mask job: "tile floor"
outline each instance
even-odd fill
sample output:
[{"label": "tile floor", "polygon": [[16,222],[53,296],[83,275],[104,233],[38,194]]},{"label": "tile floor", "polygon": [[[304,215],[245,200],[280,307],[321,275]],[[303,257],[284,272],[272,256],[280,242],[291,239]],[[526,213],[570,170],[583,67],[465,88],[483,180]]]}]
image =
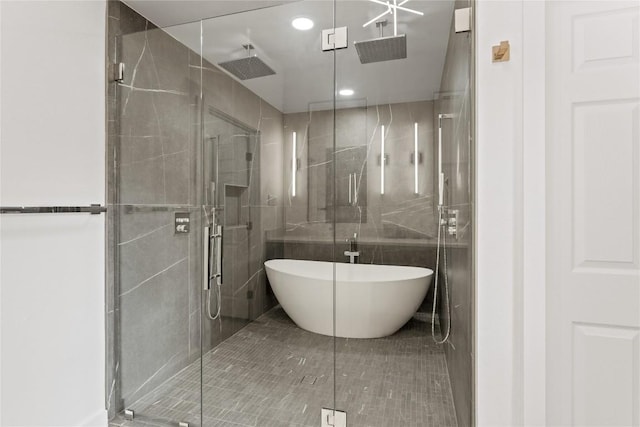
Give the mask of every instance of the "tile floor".
[{"label": "tile floor", "polygon": [[[195,362],[131,407],[136,413],[136,421],[127,421],[120,417],[111,421],[110,427],[142,427],[176,425],[181,421],[188,422],[190,427],[200,426],[200,371],[202,376],[203,427],[246,427],[320,426],[321,407],[334,407],[347,411],[348,427],[399,427],[456,426],[451,390],[442,346],[434,344],[430,335],[430,324],[419,314],[393,336],[380,339],[336,339],[311,333],[298,328],[280,307],[276,307],[229,338]],[[335,349],[335,382],[334,377],[334,345]]]}]

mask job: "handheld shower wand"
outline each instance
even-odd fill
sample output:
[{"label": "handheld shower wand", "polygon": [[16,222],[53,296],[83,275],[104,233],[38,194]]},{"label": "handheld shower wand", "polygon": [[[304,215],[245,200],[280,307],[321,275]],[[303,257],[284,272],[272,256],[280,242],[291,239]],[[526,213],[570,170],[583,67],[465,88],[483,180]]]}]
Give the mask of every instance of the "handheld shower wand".
[{"label": "handheld shower wand", "polygon": [[[207,213],[206,208],[203,206],[205,217],[207,224],[204,228],[203,244],[204,250],[203,268],[204,270],[204,288],[206,296],[206,311],[207,317],[211,320],[216,320],[220,318],[221,310],[222,260],[222,226],[216,225],[215,216],[216,214],[214,205],[215,201],[215,183],[211,181],[211,201],[212,207],[210,213]],[[213,315],[211,308],[211,282],[213,279],[216,293],[216,311]],[[211,270],[215,265],[215,270],[212,275]]]},{"label": "handheld shower wand", "polygon": [[[432,309],[431,332],[433,340],[438,344],[442,344],[448,340],[451,332],[451,314],[448,286],[446,248],[446,233],[441,233],[442,228],[447,226],[447,220],[443,218],[444,210],[444,185],[445,181],[443,169],[442,142],[442,121],[445,119],[453,119],[453,114],[439,114],[438,117],[438,220],[437,218],[438,225],[435,275],[434,292],[434,297]],[[447,305],[447,330],[446,334],[442,340],[437,340],[435,332],[435,319],[437,304],[439,277],[440,251],[441,245],[441,235],[442,237],[443,257],[445,297]]]}]

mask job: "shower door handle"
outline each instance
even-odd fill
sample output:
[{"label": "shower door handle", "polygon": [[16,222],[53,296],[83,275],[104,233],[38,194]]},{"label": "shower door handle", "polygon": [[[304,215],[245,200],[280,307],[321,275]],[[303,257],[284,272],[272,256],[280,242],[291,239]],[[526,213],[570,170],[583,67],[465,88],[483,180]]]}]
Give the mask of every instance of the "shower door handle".
[{"label": "shower door handle", "polygon": [[218,225],[215,227],[215,231],[212,237],[215,241],[216,263],[215,262],[216,268],[215,273],[209,277],[217,280],[217,284],[220,285],[223,283],[223,269],[222,265],[223,251],[223,235],[222,226]]},{"label": "shower door handle", "polygon": [[[222,226],[218,225],[214,227],[215,232],[211,235],[210,231],[212,229],[208,226],[204,227],[203,246],[203,290],[211,290],[211,280],[216,279],[217,280],[216,284],[221,285],[222,283],[222,255],[223,249],[222,230]],[[211,253],[210,251],[213,251],[215,255],[215,271],[211,273],[212,266]],[[210,247],[213,242],[213,248]]]},{"label": "shower door handle", "polygon": [[348,192],[348,201],[349,205],[352,205],[352,182],[353,174],[350,173],[349,175]]},{"label": "shower door handle", "polygon": [[210,290],[209,272],[210,264],[209,256],[210,238],[210,227],[205,226],[203,232],[203,290]]}]

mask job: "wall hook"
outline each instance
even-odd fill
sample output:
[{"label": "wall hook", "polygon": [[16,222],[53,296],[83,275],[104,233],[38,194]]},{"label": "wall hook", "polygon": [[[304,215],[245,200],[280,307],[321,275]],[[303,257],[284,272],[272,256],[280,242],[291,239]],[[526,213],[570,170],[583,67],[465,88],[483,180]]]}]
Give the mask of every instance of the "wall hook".
[{"label": "wall hook", "polygon": [[510,48],[509,41],[501,41],[499,45],[492,47],[492,62],[502,62],[509,61],[510,57]]}]

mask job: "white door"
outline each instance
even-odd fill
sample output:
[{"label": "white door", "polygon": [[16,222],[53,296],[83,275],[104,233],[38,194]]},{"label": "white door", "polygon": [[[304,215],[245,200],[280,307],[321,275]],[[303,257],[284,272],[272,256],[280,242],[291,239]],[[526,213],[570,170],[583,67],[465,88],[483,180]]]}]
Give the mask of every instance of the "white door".
[{"label": "white door", "polygon": [[547,417],[549,425],[640,426],[640,67],[640,3],[636,1],[555,1],[547,3],[547,240]]}]

